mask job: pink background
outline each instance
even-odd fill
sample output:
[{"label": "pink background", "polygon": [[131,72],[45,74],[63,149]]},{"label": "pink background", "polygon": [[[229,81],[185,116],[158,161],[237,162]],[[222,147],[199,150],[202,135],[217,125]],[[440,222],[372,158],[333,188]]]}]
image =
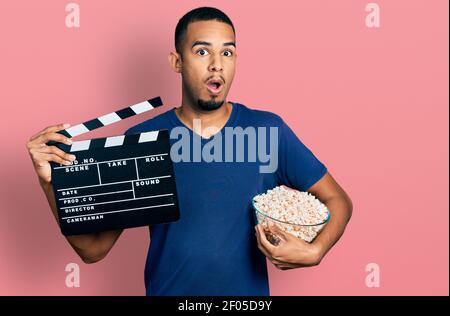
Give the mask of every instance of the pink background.
[{"label": "pink background", "polygon": [[[106,259],[94,265],[84,265],[60,233],[37,182],[25,145],[28,138],[45,126],[63,122],[77,123],[160,94],[166,104],[164,108],[89,135],[89,137],[116,135],[138,122],[180,104],[180,78],[169,69],[166,56],[173,47],[173,32],[178,19],[190,9],[205,4],[219,7],[231,16],[237,29],[238,53],[238,70],[229,99],[255,108],[273,111],[282,116],[347,191],[354,202],[354,215],[345,235],[319,267],[283,272],[270,267],[270,286],[272,295],[448,295],[449,266],[448,237],[448,1],[374,1],[381,6],[381,28],[375,29],[365,26],[365,6],[369,1],[126,1],[77,1],[81,10],[81,28],[71,30],[65,26],[65,5],[70,1],[9,1],[0,2],[0,95],[1,99],[0,238],[0,294],[7,295],[144,295],[143,272],[148,240],[146,227],[126,231]],[[67,288],[65,266],[71,262],[79,263],[81,270],[81,288]],[[372,261],[382,269],[380,288],[367,288],[365,266]]]}]

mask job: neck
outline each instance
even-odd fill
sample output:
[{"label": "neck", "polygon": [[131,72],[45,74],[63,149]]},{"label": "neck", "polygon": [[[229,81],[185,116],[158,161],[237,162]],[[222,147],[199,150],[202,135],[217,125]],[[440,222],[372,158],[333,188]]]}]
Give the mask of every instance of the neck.
[{"label": "neck", "polygon": [[[182,105],[174,110],[179,119],[187,126],[198,134],[205,138],[208,138],[223,128],[231,115],[232,107],[231,103],[224,101],[224,104],[218,109],[211,111],[204,111],[200,109],[188,98],[183,93]],[[199,120],[201,126],[198,124],[194,124],[194,120]]]}]

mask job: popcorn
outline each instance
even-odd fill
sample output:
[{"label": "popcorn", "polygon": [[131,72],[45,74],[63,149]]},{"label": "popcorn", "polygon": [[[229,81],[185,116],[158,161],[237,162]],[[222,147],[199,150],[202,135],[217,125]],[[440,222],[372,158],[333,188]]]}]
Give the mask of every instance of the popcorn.
[{"label": "popcorn", "polygon": [[[273,223],[282,230],[291,234],[308,242],[312,242],[317,235],[325,225],[329,218],[329,212],[326,206],[312,194],[308,192],[303,192],[291,189],[285,186],[278,186],[262,194],[258,195],[253,198],[256,215],[258,221],[267,231],[269,223]],[[279,240],[276,236],[269,234],[268,238],[271,243],[278,244]]]}]

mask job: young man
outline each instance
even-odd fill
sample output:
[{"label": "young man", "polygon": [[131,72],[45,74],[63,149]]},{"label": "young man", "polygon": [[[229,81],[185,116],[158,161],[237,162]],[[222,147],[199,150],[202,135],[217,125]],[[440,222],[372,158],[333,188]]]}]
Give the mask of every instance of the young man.
[{"label": "young man", "polygon": [[[326,254],[342,235],[352,213],[352,204],[350,199],[329,173],[327,169],[295,135],[279,116],[269,112],[253,110],[241,104],[225,101],[235,74],[237,54],[234,25],[222,11],[212,8],[197,8],[180,19],[175,32],[175,51],[169,54],[169,63],[174,71],[182,75],[182,105],[129,129],[127,134],[159,129],[184,130],[190,138],[198,140],[200,148],[205,148],[212,139],[226,142],[226,128],[247,128],[267,127],[276,128],[277,153],[275,152],[276,168],[261,173],[260,164],[247,160],[231,161],[192,161],[193,151],[188,152],[186,158],[174,163],[181,217],[178,222],[162,225],[155,225],[150,228],[151,241],[145,271],[145,280],[147,295],[269,295],[266,257],[280,270],[318,265]],[[271,228],[280,238],[280,242],[276,247],[268,241],[262,228],[254,223],[251,199],[255,195],[281,184],[304,191],[310,192],[326,204],[331,213],[331,219],[316,239],[311,243],[305,242],[275,228]],[[75,157],[45,143],[50,140],[70,143],[69,139],[56,133],[68,126],[56,125],[45,129],[31,138],[27,145],[42,187],[56,219],[57,215],[51,184],[50,160],[68,165]],[[119,230],[66,238],[85,263],[94,263],[105,257],[123,232]],[[248,158],[255,152],[248,145],[241,154]],[[171,134],[172,150],[177,139],[173,139]]]}]

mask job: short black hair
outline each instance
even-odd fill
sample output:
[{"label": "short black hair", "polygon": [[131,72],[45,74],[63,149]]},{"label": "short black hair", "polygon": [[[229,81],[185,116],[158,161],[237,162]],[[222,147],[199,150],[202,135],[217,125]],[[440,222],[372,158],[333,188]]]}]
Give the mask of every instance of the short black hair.
[{"label": "short black hair", "polygon": [[178,22],[175,31],[175,47],[177,52],[181,54],[181,45],[189,24],[196,21],[205,21],[214,20],[225,23],[231,26],[235,34],[235,29],[233,24],[231,20],[225,13],[220,10],[216,8],[210,7],[200,7],[187,12]]}]

